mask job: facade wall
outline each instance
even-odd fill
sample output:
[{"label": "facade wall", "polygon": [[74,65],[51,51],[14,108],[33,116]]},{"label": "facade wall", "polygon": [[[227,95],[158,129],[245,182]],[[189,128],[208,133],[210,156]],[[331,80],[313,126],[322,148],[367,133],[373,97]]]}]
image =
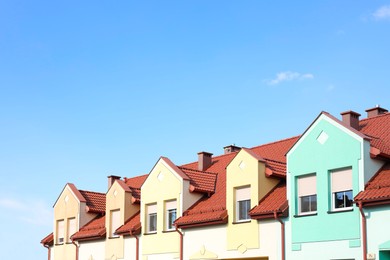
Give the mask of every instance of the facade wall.
[{"label": "facade wall", "polygon": [[[176,201],[176,211],[177,217],[181,216],[183,211],[183,207],[189,207],[189,204],[198,200],[202,196],[199,194],[193,194],[189,192],[189,181],[183,179],[175,170],[171,168],[169,164],[162,159],[160,159],[152,170],[141,188],[142,195],[141,210],[141,219],[143,234],[141,243],[142,253],[143,257],[150,259],[157,256],[164,260],[167,257],[171,259],[179,255],[180,241],[180,235],[174,230],[167,230],[167,225],[166,202],[171,201]],[[147,206],[155,204],[157,208],[157,228],[156,232],[147,234],[148,226],[148,217],[146,212]]]},{"label": "facade wall", "polygon": [[264,162],[260,162],[245,150],[241,150],[226,168],[226,206],[229,215],[229,219],[226,232],[227,240],[227,249],[241,251],[245,249],[260,248],[259,231],[257,221],[252,219],[244,222],[239,222],[236,218],[237,207],[235,193],[235,189],[242,187],[249,187],[250,191],[250,209],[256,206],[261,198],[269,192],[278,182],[277,180],[265,177],[265,166]]},{"label": "facade wall", "polygon": [[[287,259],[319,259],[313,256],[319,256],[325,259],[360,259],[361,255],[361,239],[360,216],[358,208],[354,206],[344,211],[336,211],[332,209],[331,181],[330,176],[332,170],[352,168],[352,183],[353,197],[364,188],[363,162],[364,158],[364,142],[362,138],[322,114],[311,126],[287,155],[287,191],[290,207],[287,228]],[[298,177],[311,175],[316,175],[317,210],[315,214],[306,216],[299,215],[298,188]],[[318,252],[319,248],[324,248],[324,252]],[[320,136],[324,137],[324,132],[327,137],[321,140]]]},{"label": "facade wall", "polygon": [[111,211],[119,210],[120,220],[120,225],[124,225],[125,221],[139,211],[139,206],[131,203],[131,193],[124,190],[117,180],[115,181],[108,191],[106,195],[106,234],[106,247],[105,254],[107,259],[111,259],[112,257],[116,257],[120,259],[124,258],[124,240],[123,236],[116,237],[112,237],[111,223],[112,223],[111,215]]},{"label": "facade wall", "polygon": [[[383,260],[388,258],[386,258],[390,251],[390,228],[389,224],[390,216],[390,206],[380,206],[372,208],[371,207],[363,208],[367,219],[367,250],[368,254],[375,255],[377,259]],[[380,253],[380,249],[383,249],[382,258],[379,257]]]},{"label": "facade wall", "polygon": [[[76,230],[78,231],[80,227],[84,225],[96,215],[92,214],[88,214],[84,211],[81,211],[81,208],[85,208],[85,203],[81,203],[76,197],[71,190],[67,184],[57,200],[54,206],[54,221],[53,225],[54,237],[54,249],[55,253],[53,259],[54,260],[62,260],[71,259],[75,257],[76,250],[74,245],[68,239],[69,236],[68,231],[68,220],[74,218],[76,225]],[[59,220],[63,220],[64,239],[63,243],[58,243],[58,235],[57,233],[58,229],[57,224]]]},{"label": "facade wall", "polygon": [[[80,242],[79,245],[80,245],[79,250],[79,259],[82,260],[105,260],[105,241],[103,240],[91,240],[93,241],[84,242]],[[67,258],[70,259],[76,259],[74,258]]]},{"label": "facade wall", "polygon": [[229,250],[227,247],[227,239],[226,233],[227,225],[222,225],[186,229],[184,233],[184,259],[232,259],[263,259],[276,260],[280,259],[280,246],[281,242],[280,237],[280,223],[273,220],[267,220],[265,221],[261,221],[259,225],[256,225],[257,232],[256,233],[261,235],[258,238],[261,246],[257,248],[247,248],[243,247],[238,250]]}]

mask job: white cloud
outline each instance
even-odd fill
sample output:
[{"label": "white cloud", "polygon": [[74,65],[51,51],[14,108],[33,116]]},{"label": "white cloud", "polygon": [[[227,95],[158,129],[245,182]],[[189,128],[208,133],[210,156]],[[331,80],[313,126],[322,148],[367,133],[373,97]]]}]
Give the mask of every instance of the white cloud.
[{"label": "white cloud", "polygon": [[24,201],[12,198],[2,198],[0,201],[0,209],[3,208],[1,211],[6,213],[4,214],[9,214],[11,218],[16,218],[20,220],[29,224],[37,225],[42,226],[51,226],[52,222],[52,211],[50,207],[46,205],[43,201],[38,200]]},{"label": "white cloud", "polygon": [[286,71],[284,72],[280,72],[276,74],[276,78],[269,80],[265,81],[270,85],[276,85],[282,82],[287,81],[297,80],[312,79],[314,78],[314,75],[309,73],[302,74],[297,72]]},{"label": "white cloud", "polygon": [[383,6],[378,9],[372,14],[375,19],[377,20],[381,20],[390,19],[390,5],[386,5],[388,6]]}]

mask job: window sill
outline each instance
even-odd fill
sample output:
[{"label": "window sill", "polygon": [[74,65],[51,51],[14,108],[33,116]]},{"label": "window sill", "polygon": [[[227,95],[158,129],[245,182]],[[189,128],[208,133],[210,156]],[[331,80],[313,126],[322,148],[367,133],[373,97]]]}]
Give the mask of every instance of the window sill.
[{"label": "window sill", "polygon": [[233,224],[236,225],[234,224],[239,224],[250,223],[251,221],[251,219],[247,219],[249,220],[238,221],[231,223]]},{"label": "window sill", "polygon": [[161,232],[163,233],[169,233],[177,231],[174,229],[169,229],[171,230],[165,230]]},{"label": "window sill", "polygon": [[302,214],[294,215],[295,218],[306,217],[313,216],[317,216],[317,212],[313,213],[305,214]]},{"label": "window sill", "polygon": [[348,208],[340,210],[335,210],[327,211],[328,214],[332,214],[346,212],[350,212],[354,210],[353,208]]},{"label": "window sill", "polygon": [[157,231],[153,232],[145,233],[142,235],[152,235],[157,234]]},{"label": "window sill", "polygon": [[59,246],[64,245],[64,243],[56,243],[55,246]]},{"label": "window sill", "polygon": [[108,237],[108,239],[117,239],[121,237],[119,236],[110,236],[112,237]]}]

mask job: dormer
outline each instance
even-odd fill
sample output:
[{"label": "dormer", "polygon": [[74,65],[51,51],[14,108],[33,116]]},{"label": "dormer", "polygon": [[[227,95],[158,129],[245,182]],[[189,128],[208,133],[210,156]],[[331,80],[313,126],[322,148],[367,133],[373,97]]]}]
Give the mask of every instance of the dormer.
[{"label": "dormer", "polygon": [[58,257],[62,256],[65,259],[74,257],[75,252],[75,248],[72,244],[71,236],[78,231],[82,227],[97,216],[105,213],[105,194],[101,193],[80,190],[79,191],[73,183],[67,183],[54,205],[53,241],[57,252],[61,252]]},{"label": "dormer", "polygon": [[[106,234],[106,259],[111,259],[115,257],[119,259],[124,257],[124,238],[117,233],[118,228],[124,225],[127,221],[138,213],[140,209],[139,203],[140,195],[137,191],[137,187],[132,188],[128,184],[133,179],[128,179],[126,178],[123,180],[116,176],[108,176],[109,188],[106,195],[106,214],[105,223],[107,231]],[[141,176],[137,178],[143,178]]]},{"label": "dormer", "polygon": [[[143,233],[148,235],[143,237],[143,254],[147,255],[151,253],[179,253],[179,235],[175,232],[170,232],[175,230],[174,221],[186,210],[201,198],[214,192],[216,178],[215,174],[178,167],[166,157],[161,157],[157,162],[150,172],[141,189],[142,198],[141,203],[141,220]],[[163,241],[172,240],[168,245]]]},{"label": "dormer", "polygon": [[[258,248],[259,244],[257,222],[251,219],[248,213],[250,209],[256,206],[261,198],[269,192],[280,181],[274,178],[267,177],[266,172],[267,167],[264,159],[250,149],[242,148],[227,166],[226,171],[226,205],[229,216],[228,228],[227,232],[228,240],[228,249],[233,250],[239,250],[240,245],[244,243],[246,248]],[[237,235],[243,233],[247,234],[245,239]]]}]

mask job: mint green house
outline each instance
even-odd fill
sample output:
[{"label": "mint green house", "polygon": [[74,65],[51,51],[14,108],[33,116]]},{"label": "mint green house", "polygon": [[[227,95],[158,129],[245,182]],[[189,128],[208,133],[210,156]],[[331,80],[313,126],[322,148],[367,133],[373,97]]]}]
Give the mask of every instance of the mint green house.
[{"label": "mint green house", "polygon": [[342,113],[343,121],[339,120],[326,112],[322,112],[314,121],[290,150],[287,154],[287,198],[289,202],[289,217],[286,223],[286,259],[364,259],[362,232],[362,219],[359,209],[354,203],[354,198],[360,191],[364,190],[364,186],[383,164],[381,161],[374,160],[370,158],[371,144],[371,137],[364,134],[364,127],[359,118],[360,114],[352,111]]}]

